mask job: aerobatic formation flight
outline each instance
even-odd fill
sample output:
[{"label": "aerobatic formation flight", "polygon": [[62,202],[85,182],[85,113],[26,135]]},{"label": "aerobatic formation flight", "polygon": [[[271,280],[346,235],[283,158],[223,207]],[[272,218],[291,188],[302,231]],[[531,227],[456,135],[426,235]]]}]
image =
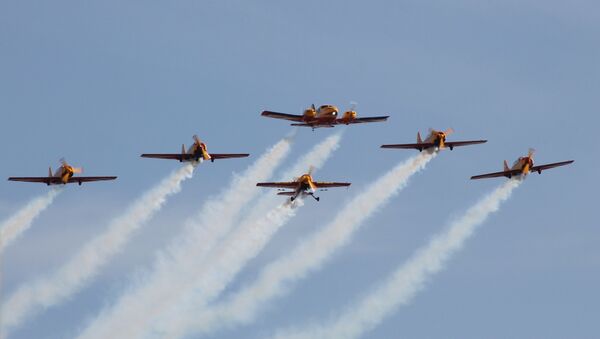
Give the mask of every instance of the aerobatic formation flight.
[{"label": "aerobatic formation flight", "polygon": [[[354,105],[339,118],[339,109],[332,105],[323,105],[318,108],[313,104],[300,115],[263,111],[261,115],[267,117],[292,121],[292,126],[310,127],[313,131],[318,128],[331,128],[337,125],[345,125],[387,121],[389,116],[358,117]],[[351,182],[323,182],[314,180],[312,175],[313,167],[307,173],[290,181],[282,182],[262,182],[256,183],[256,187],[266,187],[279,189],[277,195],[288,196],[291,203],[299,198],[309,196],[319,201],[319,197],[314,195],[318,191],[325,191],[329,188],[350,186]],[[143,153],[140,157],[173,160],[181,162],[192,163],[182,167],[179,172],[188,166],[189,173],[182,173],[191,177],[194,166],[203,161],[233,158],[243,158],[248,157],[249,153],[209,153],[206,144],[200,140],[198,136],[193,135],[194,142],[187,150],[183,144],[180,153]],[[416,143],[398,144],[383,144],[380,148],[397,149],[413,149],[426,152],[415,157],[419,158],[448,148],[452,150],[456,147],[486,143],[486,140],[447,141],[448,134],[454,133],[452,129],[441,131],[430,129],[428,136],[424,140],[418,132]],[[76,183],[80,185],[85,182],[115,180],[117,176],[79,176],[75,175],[82,173],[82,169],[71,166],[62,158],[61,165],[53,174],[51,167],[47,177],[9,177],[8,180],[15,181],[44,183],[48,185],[64,185],[70,183]],[[498,177],[524,177],[531,172],[541,172],[548,169],[571,164],[574,160],[553,163],[535,166],[533,160],[534,150],[530,149],[527,155],[516,160],[511,168],[505,160],[503,171],[473,176],[470,179],[478,179]],[[166,183],[175,183],[174,189],[166,192],[176,192],[183,177],[175,181],[169,179]],[[250,181],[250,190],[255,181],[265,179],[256,177]],[[0,321],[0,331],[2,326]]]}]

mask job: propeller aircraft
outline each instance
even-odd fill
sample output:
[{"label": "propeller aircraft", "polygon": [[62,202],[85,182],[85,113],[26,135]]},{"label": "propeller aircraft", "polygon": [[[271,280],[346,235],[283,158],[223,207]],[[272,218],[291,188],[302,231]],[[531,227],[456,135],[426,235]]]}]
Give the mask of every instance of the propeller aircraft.
[{"label": "propeller aircraft", "polygon": [[115,180],[117,176],[74,176],[74,174],[79,174],[83,172],[83,168],[76,168],[70,165],[63,159],[60,159],[61,165],[53,175],[51,166],[47,177],[9,177],[8,180],[13,181],[27,182],[44,183],[48,185],[57,185],[71,183],[77,183],[80,185],[84,182]]},{"label": "propeller aircraft", "polygon": [[[294,201],[297,197],[309,195],[317,201],[321,199],[313,194],[318,190],[326,190],[327,188],[338,187],[346,187],[351,185],[351,183],[337,182],[317,182],[312,179],[312,166],[308,173],[301,176],[289,182],[273,182],[257,183],[257,187],[268,187],[279,188],[280,192],[276,194],[278,195],[290,196],[290,201]],[[286,191],[286,189],[292,189],[292,191]]]},{"label": "propeller aircraft", "polygon": [[340,111],[336,106],[330,105],[322,105],[317,108],[313,103],[309,108],[305,109],[302,115],[299,115],[269,111],[263,111],[260,115],[267,117],[287,120],[295,122],[290,125],[295,126],[310,127],[314,130],[316,128],[331,128],[336,126],[334,125],[345,125],[362,123],[379,122],[386,121],[390,116],[361,117],[357,117],[357,113],[355,110],[355,104],[340,117],[338,115]]},{"label": "propeller aircraft", "polygon": [[416,149],[420,151],[432,148],[437,148],[437,151],[449,147],[451,151],[455,147],[465,146],[468,145],[485,143],[487,140],[454,141],[446,141],[446,137],[455,131],[451,128],[450,128],[445,131],[438,131],[430,128],[428,137],[423,141],[419,131],[417,134],[417,143],[409,144],[393,144],[381,145],[381,148],[404,149]]},{"label": "propeller aircraft", "polygon": [[489,173],[480,175],[472,176],[471,180],[498,177],[506,177],[510,179],[514,176],[525,176],[532,172],[538,172],[538,174],[547,169],[563,166],[573,163],[575,161],[573,160],[534,166],[533,156],[536,150],[532,149],[529,149],[527,156],[519,157],[514,163],[512,167],[509,167],[507,161],[504,159],[504,170],[500,172]]},{"label": "propeller aircraft", "polygon": [[236,158],[248,157],[250,154],[222,154],[208,153],[207,148],[205,143],[201,141],[197,135],[193,135],[194,142],[186,152],[185,145],[182,145],[181,153],[163,154],[142,154],[141,157],[163,159],[177,160],[180,162],[196,162],[208,160],[212,162],[219,159]]}]

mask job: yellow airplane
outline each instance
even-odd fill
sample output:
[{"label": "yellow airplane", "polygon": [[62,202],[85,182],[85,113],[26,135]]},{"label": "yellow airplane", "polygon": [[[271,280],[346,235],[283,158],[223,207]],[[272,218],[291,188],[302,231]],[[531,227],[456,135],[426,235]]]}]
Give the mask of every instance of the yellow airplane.
[{"label": "yellow airplane", "polygon": [[556,167],[563,166],[570,164],[574,162],[574,160],[572,160],[542,165],[534,166],[533,156],[536,151],[533,149],[529,149],[527,156],[519,157],[514,163],[512,167],[509,167],[507,162],[508,161],[504,160],[504,170],[500,172],[489,173],[480,175],[472,176],[471,180],[478,179],[498,177],[506,177],[510,179],[514,176],[525,176],[531,172],[538,172],[539,175],[544,170]]},{"label": "yellow airplane", "polygon": [[177,160],[180,162],[198,162],[201,160],[209,160],[212,162],[219,159],[236,158],[248,157],[250,154],[220,154],[208,153],[206,145],[199,139],[197,135],[193,135],[194,142],[186,152],[185,145],[182,145],[181,153],[169,154],[142,154],[141,157],[149,158],[166,159]]},{"label": "yellow airplane", "polygon": [[81,176],[74,176],[74,174],[78,174],[83,172],[83,168],[76,168],[70,165],[63,159],[60,159],[61,165],[53,175],[52,168],[49,168],[49,173],[47,177],[9,177],[8,180],[13,181],[29,182],[44,183],[48,185],[55,185],[71,183],[77,183],[80,185],[84,182],[115,180],[117,176],[89,176],[85,177]]},{"label": "yellow airplane", "polygon": [[267,117],[295,121],[290,125],[295,126],[311,127],[314,131],[315,128],[331,128],[337,125],[344,124],[344,125],[385,121],[390,117],[388,116],[365,117],[361,118],[357,117],[357,113],[354,106],[349,110],[345,112],[341,118],[338,117],[339,110],[336,106],[330,105],[323,105],[318,108],[317,109],[313,103],[310,108],[305,109],[302,115],[298,115],[268,111],[263,111],[260,115]]},{"label": "yellow airplane", "polygon": [[[279,191],[278,195],[290,196],[290,200],[293,201],[299,196],[303,196],[308,195],[312,197],[317,201],[321,199],[313,194],[318,190],[326,190],[327,188],[338,187],[346,187],[351,185],[351,183],[335,182],[318,182],[314,181],[311,174],[312,172],[312,167],[308,173],[301,176],[289,182],[273,182],[257,183],[257,187],[270,187],[279,188]],[[291,189],[294,191],[285,191],[285,189]]]},{"label": "yellow airplane", "polygon": [[416,149],[420,151],[432,148],[436,148],[440,150],[447,147],[451,150],[455,147],[465,146],[468,145],[485,143],[487,140],[456,141],[450,142],[446,141],[446,137],[455,131],[450,128],[443,132],[432,129],[430,129],[428,137],[424,140],[422,140],[420,133],[417,133],[417,143],[411,144],[393,144],[381,145],[381,148],[406,149]]}]

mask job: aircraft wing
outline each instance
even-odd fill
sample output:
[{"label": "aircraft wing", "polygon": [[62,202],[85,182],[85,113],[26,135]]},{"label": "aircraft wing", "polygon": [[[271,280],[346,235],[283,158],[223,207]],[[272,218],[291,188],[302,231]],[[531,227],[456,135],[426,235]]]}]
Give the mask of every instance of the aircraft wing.
[{"label": "aircraft wing", "polygon": [[88,176],[84,177],[71,177],[68,182],[69,183],[81,183],[85,182],[104,181],[114,180],[118,177],[114,176]]},{"label": "aircraft wing", "polygon": [[444,143],[446,147],[452,148],[457,147],[470,145],[477,144],[485,143],[488,141],[486,140],[474,140],[470,141],[460,141],[446,142]]},{"label": "aircraft wing", "polygon": [[431,143],[415,143],[413,144],[393,144],[381,145],[381,148],[400,149],[416,149],[421,151],[421,150],[435,146],[435,144]]},{"label": "aircraft wing", "polygon": [[211,159],[215,160],[219,159],[238,158],[248,157],[250,155],[248,154],[215,154],[211,153],[210,155]]},{"label": "aircraft wing", "polygon": [[62,183],[62,181],[57,177],[9,177],[8,180],[10,181],[29,182],[38,183],[53,184]]},{"label": "aircraft wing", "polygon": [[298,187],[299,183],[297,182],[266,182],[264,183],[257,183],[256,186],[260,187],[264,187],[283,188],[288,188],[293,189]]},{"label": "aircraft wing", "polygon": [[292,121],[299,122],[303,121],[303,117],[302,115],[298,115],[283,113],[268,111],[263,111],[260,115],[272,118],[288,120]]},{"label": "aircraft wing", "polygon": [[313,182],[316,187],[319,188],[323,188],[342,187],[346,187],[351,185],[351,183],[333,182]]},{"label": "aircraft wing", "polygon": [[496,172],[479,175],[473,176],[470,179],[472,180],[488,178],[501,177],[505,177],[509,178],[513,176],[521,174],[521,170],[510,170],[508,171]]},{"label": "aircraft wing", "polygon": [[541,173],[541,171],[556,167],[563,166],[570,164],[574,162],[574,160],[568,160],[570,161],[566,161],[548,164],[536,166],[531,167],[530,170],[532,172],[536,172]]},{"label": "aircraft wing", "polygon": [[174,153],[176,154],[142,154],[141,157],[149,158],[164,159],[176,160],[179,161],[188,160],[192,159],[192,155],[190,154]]},{"label": "aircraft wing", "polygon": [[[11,177],[7,179],[11,181],[29,182],[49,184],[61,184],[63,183],[60,177]],[[117,178],[116,176],[98,176],[94,177],[73,177],[69,179],[68,183],[79,183],[96,181],[100,181],[113,180]]]},{"label": "aircraft wing", "polygon": [[363,123],[380,122],[385,121],[390,117],[388,116],[378,116],[374,117],[361,117],[350,120],[347,121],[342,119],[338,119],[337,122],[339,124],[356,124]]}]

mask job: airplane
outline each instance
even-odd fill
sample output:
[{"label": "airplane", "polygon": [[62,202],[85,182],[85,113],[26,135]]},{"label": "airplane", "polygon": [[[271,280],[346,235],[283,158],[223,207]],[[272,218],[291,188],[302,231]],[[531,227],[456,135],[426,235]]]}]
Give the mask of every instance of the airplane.
[{"label": "airplane", "polygon": [[[339,187],[346,187],[351,185],[351,183],[335,182],[317,182],[312,179],[312,167],[308,173],[301,176],[289,182],[273,182],[257,183],[257,187],[272,187],[279,188],[280,192],[276,195],[281,195],[290,196],[290,201],[294,201],[298,197],[308,195],[312,197],[317,201],[321,199],[313,194],[318,190],[325,190],[326,188]],[[294,191],[287,191],[284,189],[291,189]]]},{"label": "airplane", "polygon": [[198,162],[201,160],[209,160],[212,162],[219,159],[236,158],[248,157],[250,154],[214,154],[208,153],[206,145],[199,139],[197,135],[193,135],[194,142],[186,152],[185,145],[182,145],[181,153],[169,154],[142,154],[141,157],[149,158],[166,159],[177,160],[180,162]]},{"label": "airplane", "polygon": [[49,172],[47,177],[9,177],[8,180],[12,181],[29,182],[44,183],[48,185],[57,185],[71,183],[77,183],[80,185],[84,182],[115,180],[117,176],[89,176],[85,177],[81,176],[74,176],[74,174],[78,174],[83,172],[83,168],[76,168],[70,165],[63,159],[60,159],[61,165],[53,175],[52,168],[49,168]]},{"label": "airplane", "polygon": [[514,163],[512,167],[509,167],[506,159],[504,162],[504,170],[500,172],[489,173],[480,175],[472,176],[471,180],[498,177],[506,177],[510,179],[514,176],[525,176],[532,172],[538,172],[538,174],[547,169],[563,166],[573,163],[575,161],[573,160],[534,166],[533,156],[536,151],[533,149],[529,149],[527,156],[519,157]]},{"label": "airplane", "polygon": [[362,117],[363,118],[357,117],[357,113],[354,105],[339,118],[338,117],[339,110],[336,106],[330,105],[322,105],[317,109],[313,103],[309,108],[305,109],[302,115],[298,115],[268,111],[263,111],[260,115],[267,117],[288,120],[295,122],[290,125],[293,126],[311,127],[314,131],[315,128],[331,128],[337,125],[346,124],[344,125],[363,123],[377,122],[386,121],[390,116]]},{"label": "airplane", "polygon": [[420,133],[417,133],[417,143],[411,144],[393,144],[381,145],[381,148],[406,149],[416,149],[420,151],[432,148],[436,148],[440,150],[447,147],[451,150],[455,147],[465,146],[468,145],[485,143],[487,140],[456,141],[451,142],[446,140],[446,137],[455,131],[450,128],[445,131],[439,131],[432,129],[429,130],[429,136],[424,140],[422,140]]}]

